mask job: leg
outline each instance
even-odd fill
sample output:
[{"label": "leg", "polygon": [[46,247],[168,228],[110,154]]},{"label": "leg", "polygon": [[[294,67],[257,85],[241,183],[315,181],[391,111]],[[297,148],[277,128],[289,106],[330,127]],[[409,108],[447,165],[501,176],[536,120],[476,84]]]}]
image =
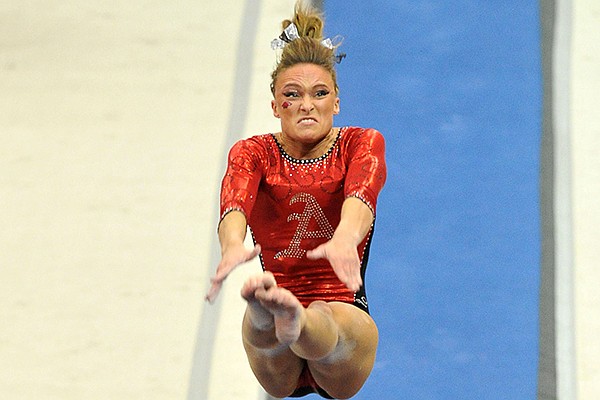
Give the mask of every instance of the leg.
[{"label": "leg", "polygon": [[277,287],[272,274],[266,273],[246,281],[241,295],[249,302],[243,325],[244,343],[250,364],[261,385],[272,395],[285,398],[294,391],[301,372],[307,362],[315,381],[324,389],[335,398],[349,398],[358,392],[368,377],[373,366],[378,338],[377,328],[370,316],[352,305],[337,302],[327,303],[320,301],[313,302],[308,308],[304,308],[293,294],[285,289]]},{"label": "leg", "polygon": [[[305,365],[305,361],[300,358],[292,352],[287,344],[280,343],[277,337],[275,317],[272,311],[266,309],[256,297],[277,286],[273,274],[267,273],[251,277],[245,284],[241,291],[242,296],[248,303],[242,326],[243,342],[250,366],[257,379],[263,388],[274,397],[281,398],[287,397],[294,392],[299,377]],[[293,324],[287,324],[291,326],[294,331]]]},{"label": "leg", "polygon": [[378,330],[372,318],[365,312],[350,304],[336,302],[322,303],[331,311],[332,317],[338,327],[339,339],[335,349],[324,358],[313,360],[308,360],[309,369],[319,386],[336,399],[346,399],[355,395],[362,387],[370,374],[374,364],[378,341]]}]

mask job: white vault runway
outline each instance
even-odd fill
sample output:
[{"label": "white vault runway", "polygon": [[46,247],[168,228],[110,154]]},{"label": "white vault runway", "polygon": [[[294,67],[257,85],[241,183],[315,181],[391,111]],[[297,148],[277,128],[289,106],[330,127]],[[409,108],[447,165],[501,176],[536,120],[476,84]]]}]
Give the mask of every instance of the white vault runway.
[{"label": "white vault runway", "polygon": [[[239,331],[243,304],[238,294],[240,280],[257,265],[240,270],[227,285],[221,304],[215,308],[217,326],[199,326],[206,305],[203,300],[214,259],[218,188],[228,141],[278,128],[270,112],[269,75],[276,59],[268,44],[279,32],[279,22],[290,14],[294,2],[277,0],[238,2],[206,1],[154,2],[26,0],[18,2],[0,1],[0,234],[0,391],[5,399],[183,399],[187,398],[234,399],[258,398],[260,391],[246,364]],[[197,340],[204,330],[215,332],[213,358],[207,359],[198,354]],[[191,380],[206,370],[212,370],[207,395]],[[237,65],[241,56],[252,64]]]}]

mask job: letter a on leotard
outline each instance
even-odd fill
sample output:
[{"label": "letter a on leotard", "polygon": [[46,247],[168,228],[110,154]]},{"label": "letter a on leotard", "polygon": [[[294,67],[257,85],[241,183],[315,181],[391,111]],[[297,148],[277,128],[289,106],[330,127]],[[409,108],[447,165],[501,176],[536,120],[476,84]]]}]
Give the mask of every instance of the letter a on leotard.
[{"label": "letter a on leotard", "polygon": [[[301,202],[306,204],[303,213],[291,213],[287,218],[288,223],[294,220],[298,220],[298,225],[291,241],[286,249],[277,253],[274,258],[277,259],[286,257],[299,258],[303,258],[307,250],[300,247],[302,240],[305,239],[325,238],[329,239],[333,236],[334,230],[328,220],[319,204],[314,196],[306,193],[299,193],[291,198],[289,205]],[[309,231],[308,229],[309,221],[314,218],[319,226],[319,230]]]}]

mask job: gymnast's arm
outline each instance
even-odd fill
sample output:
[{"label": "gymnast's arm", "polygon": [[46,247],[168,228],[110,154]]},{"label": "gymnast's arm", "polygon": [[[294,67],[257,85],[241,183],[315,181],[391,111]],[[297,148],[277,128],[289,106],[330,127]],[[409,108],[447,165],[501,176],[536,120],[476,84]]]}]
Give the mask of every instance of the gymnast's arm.
[{"label": "gymnast's arm", "polygon": [[344,202],[342,206],[340,223],[335,230],[333,237],[330,240],[307,253],[307,258],[314,259],[324,258],[328,260],[340,280],[350,289],[354,291],[358,291],[362,285],[362,281],[360,272],[361,266],[357,248],[360,243],[365,237],[371,228],[374,218],[372,211],[363,201],[355,197],[348,197]]},{"label": "gymnast's arm", "polygon": [[247,224],[245,215],[241,211],[233,210],[225,215],[219,226],[218,234],[221,250],[221,260],[217,268],[216,274],[211,280],[211,287],[205,299],[212,303],[218,294],[223,282],[232,270],[242,263],[249,261],[258,255],[261,250],[260,245],[255,245],[253,249],[248,249],[244,246]]},{"label": "gymnast's arm", "polygon": [[261,178],[261,174],[256,157],[260,153],[260,149],[253,140],[241,140],[234,145],[229,153],[227,170],[221,186],[220,203],[221,219],[218,229],[218,234],[221,251],[221,260],[217,267],[216,275],[211,279],[211,286],[205,300],[213,302],[219,292],[223,282],[232,270],[239,265],[252,259],[261,252],[260,246],[256,245],[253,249],[245,248],[244,243],[247,227],[247,221],[246,214],[251,212]]},{"label": "gymnast's arm", "polygon": [[312,259],[324,258],[328,260],[340,280],[351,290],[357,291],[362,285],[360,260],[357,247],[369,232],[373,224],[377,197],[384,184],[386,175],[385,154],[385,145],[383,137],[379,132],[373,129],[359,131],[349,141],[346,154],[349,160],[349,166],[344,187],[346,198],[342,206],[341,215],[341,220],[334,233],[332,239],[311,251],[306,256]]}]

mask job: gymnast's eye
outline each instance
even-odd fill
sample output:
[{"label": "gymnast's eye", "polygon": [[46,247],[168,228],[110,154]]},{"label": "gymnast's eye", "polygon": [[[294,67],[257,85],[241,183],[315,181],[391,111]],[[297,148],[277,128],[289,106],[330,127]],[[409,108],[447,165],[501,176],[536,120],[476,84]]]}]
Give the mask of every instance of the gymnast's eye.
[{"label": "gymnast's eye", "polygon": [[327,90],[323,89],[324,90],[319,90],[315,93],[315,97],[325,97],[331,93]]},{"label": "gymnast's eye", "polygon": [[283,93],[283,95],[287,98],[295,98],[299,97],[299,93],[295,91],[288,91]]}]

